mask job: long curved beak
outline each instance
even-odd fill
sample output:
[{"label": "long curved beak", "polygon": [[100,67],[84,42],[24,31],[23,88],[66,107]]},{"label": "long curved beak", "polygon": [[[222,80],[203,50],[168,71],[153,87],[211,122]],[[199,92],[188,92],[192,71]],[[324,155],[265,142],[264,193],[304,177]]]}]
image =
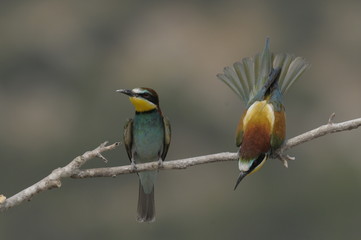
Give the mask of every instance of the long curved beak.
[{"label": "long curved beak", "polygon": [[123,89],[118,89],[120,90],[116,90],[116,92],[125,94],[129,96],[133,96],[134,95],[132,91],[131,90]]},{"label": "long curved beak", "polygon": [[241,171],[236,183],[235,187],[234,188],[235,191],[237,187],[241,181],[248,173],[243,171]]}]

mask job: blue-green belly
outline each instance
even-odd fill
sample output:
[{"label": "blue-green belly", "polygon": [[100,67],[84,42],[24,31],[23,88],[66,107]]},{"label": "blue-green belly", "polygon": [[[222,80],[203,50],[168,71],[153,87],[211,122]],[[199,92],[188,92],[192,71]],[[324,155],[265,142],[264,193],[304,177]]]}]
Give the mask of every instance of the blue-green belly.
[{"label": "blue-green belly", "polygon": [[[159,160],[160,153],[162,150],[164,142],[164,128],[162,116],[156,111],[150,113],[136,114],[133,124],[133,143],[134,159],[137,164],[151,162]],[[143,185],[144,191],[148,194],[152,191],[155,180],[156,179],[157,171],[148,171],[146,172],[141,172],[138,174],[142,185]]]}]

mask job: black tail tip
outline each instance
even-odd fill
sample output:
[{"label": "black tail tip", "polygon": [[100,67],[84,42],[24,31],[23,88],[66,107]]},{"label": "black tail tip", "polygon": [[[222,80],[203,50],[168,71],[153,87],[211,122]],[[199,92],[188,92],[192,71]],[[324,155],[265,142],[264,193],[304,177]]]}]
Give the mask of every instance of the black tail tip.
[{"label": "black tail tip", "polygon": [[241,171],[236,183],[235,187],[234,188],[235,191],[237,187],[242,180],[247,174],[247,172],[245,172]]}]

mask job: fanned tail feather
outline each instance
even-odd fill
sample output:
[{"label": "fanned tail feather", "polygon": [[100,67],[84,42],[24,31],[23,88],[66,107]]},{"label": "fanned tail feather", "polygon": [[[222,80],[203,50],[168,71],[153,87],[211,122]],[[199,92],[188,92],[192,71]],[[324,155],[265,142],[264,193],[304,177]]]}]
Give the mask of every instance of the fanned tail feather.
[{"label": "fanned tail feather", "polygon": [[217,74],[218,78],[225,83],[247,104],[252,100],[264,85],[273,68],[281,68],[281,71],[278,83],[281,90],[282,94],[286,93],[291,85],[298,79],[309,66],[305,59],[289,54],[284,53],[273,55],[270,51],[270,42],[269,38],[266,38],[265,46],[262,53],[257,54],[253,57],[244,58],[239,62],[234,62],[233,67],[224,67],[224,73]]},{"label": "fanned tail feather", "polygon": [[281,74],[279,80],[279,84],[282,94],[285,94],[293,83],[300,78],[301,75],[307,70],[310,65],[305,59],[300,57],[296,57],[290,54],[277,54],[274,59],[273,62],[273,67],[275,68],[279,67],[282,69]]},{"label": "fanned tail feather", "polygon": [[244,81],[239,81],[233,70],[229,67],[225,67],[224,70],[224,74],[217,74],[217,77],[221,80],[227,85],[235,92],[237,96],[241,98],[241,100],[245,101],[248,99],[246,94],[244,90],[240,84]]}]

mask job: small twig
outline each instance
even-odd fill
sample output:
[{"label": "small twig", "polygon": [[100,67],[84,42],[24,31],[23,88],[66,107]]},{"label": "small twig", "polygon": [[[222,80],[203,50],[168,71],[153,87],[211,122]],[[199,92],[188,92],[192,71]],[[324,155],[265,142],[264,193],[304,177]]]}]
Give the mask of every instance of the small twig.
[{"label": "small twig", "polygon": [[95,149],[87,152],[82,155],[77,157],[67,165],[64,167],[53,170],[51,174],[41,180],[33,185],[23,190],[11,197],[7,199],[0,204],[0,210],[2,211],[15,206],[23,202],[31,199],[35,195],[39,193],[53,188],[57,188],[61,187],[61,179],[69,177],[73,174],[73,172],[77,170],[89,160],[97,156],[103,152],[108,151],[113,149],[119,145],[119,143],[115,143],[106,147],[107,142],[105,142],[99,146]]},{"label": "small twig", "polygon": [[334,111],[330,116],[328,122],[328,124],[333,124],[333,119],[334,119],[336,114],[335,113]]},{"label": "small twig", "polygon": [[7,198],[3,195],[0,195],[0,204],[4,202],[6,199]]},{"label": "small twig", "polygon": [[[312,140],[323,136],[327,134],[329,134],[343,131],[350,130],[357,128],[361,126],[361,118],[359,118],[339,123],[334,123],[332,122],[334,117],[335,117],[335,113],[333,113],[330,117],[328,123],[310,131],[306,132],[288,140],[280,149],[278,149],[272,157],[275,158],[281,159],[282,162],[284,158],[285,160],[284,152],[298,145]],[[292,157],[288,160],[294,160],[296,159]]]},{"label": "small twig", "polygon": [[96,156],[102,160],[103,160],[104,163],[107,163],[108,161],[102,154],[98,153]]},{"label": "small twig", "polygon": [[343,131],[355,129],[361,126],[361,118],[351,120],[347,121],[338,123],[326,124],[319,127],[310,131],[306,132],[288,140],[285,145],[282,146],[277,152],[281,154],[289,149],[305,142],[313,140],[313,139],[321,137],[327,134],[329,134]]}]

